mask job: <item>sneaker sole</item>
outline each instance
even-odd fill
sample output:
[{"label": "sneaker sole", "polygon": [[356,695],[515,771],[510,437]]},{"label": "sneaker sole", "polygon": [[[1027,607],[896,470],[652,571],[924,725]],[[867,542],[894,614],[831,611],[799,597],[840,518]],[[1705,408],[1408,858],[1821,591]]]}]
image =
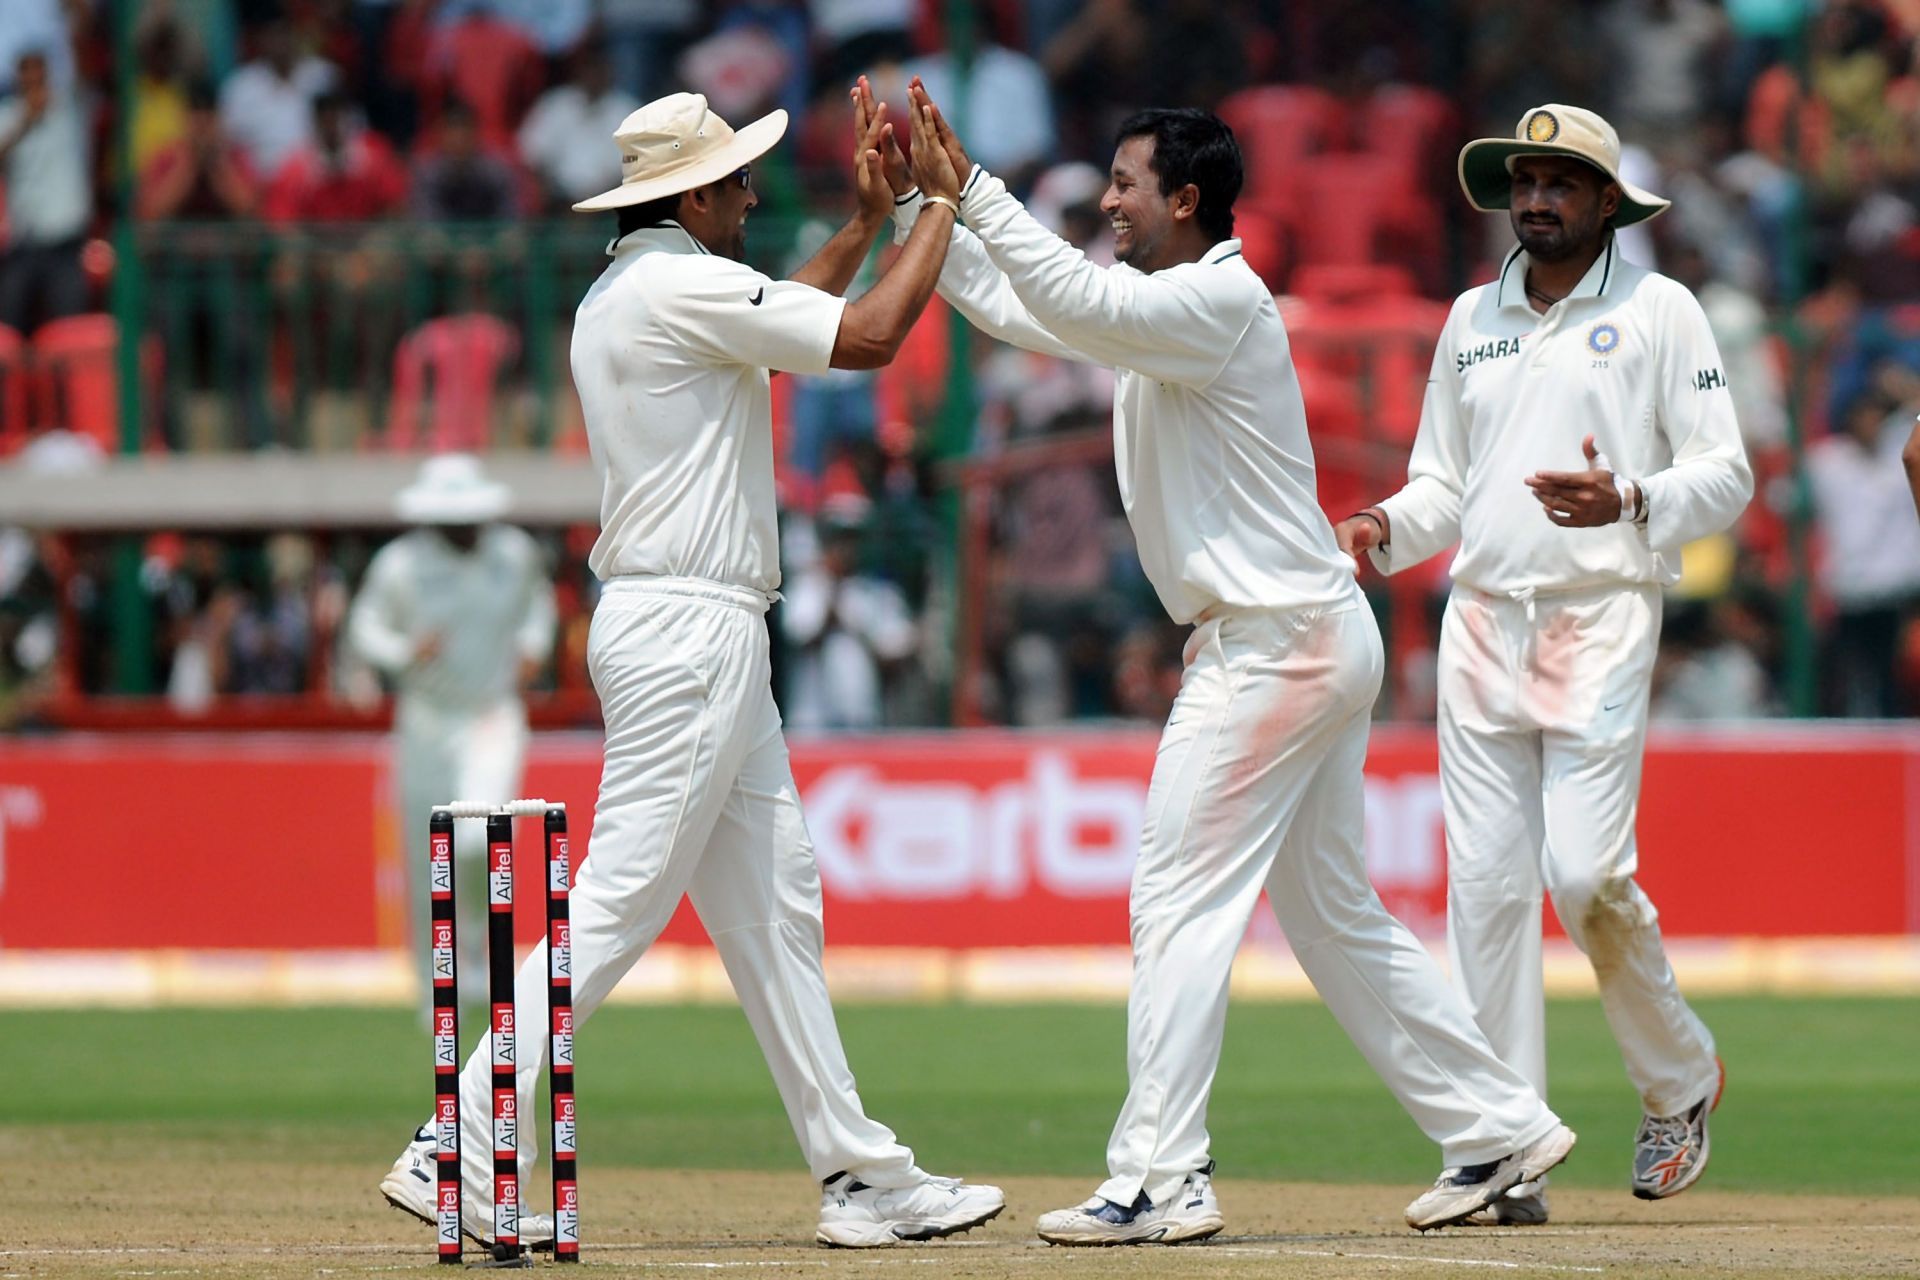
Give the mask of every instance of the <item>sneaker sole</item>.
[{"label": "sneaker sole", "polygon": [[1104,1235],[1035,1232],[1039,1237],[1050,1245],[1068,1247],[1106,1247],[1151,1245],[1172,1246],[1197,1242],[1218,1234],[1224,1227],[1224,1217],[1216,1215],[1184,1222],[1158,1224],[1147,1233],[1137,1236]]},{"label": "sneaker sole", "polygon": [[1004,1202],[990,1211],[956,1223],[901,1222],[871,1223],[822,1223],[817,1227],[816,1244],[829,1248],[880,1248],[944,1238],[969,1231],[998,1217],[1006,1208]]},{"label": "sneaker sole", "polygon": [[[1710,1156],[1710,1134],[1708,1126],[1703,1123],[1700,1158],[1685,1177],[1675,1186],[1657,1191],[1646,1189],[1637,1184],[1631,1188],[1635,1198],[1651,1201],[1669,1198],[1679,1194],[1694,1185],[1704,1173]],[[1708,1109],[1709,1115],[1717,1109],[1724,1093],[1726,1078],[1724,1062],[1716,1058],[1719,1071],[1719,1076],[1714,1095]]]},{"label": "sneaker sole", "polygon": [[1459,1225],[1488,1228],[1541,1226],[1548,1222],[1549,1216],[1544,1207],[1536,1210],[1530,1205],[1525,1208],[1514,1208],[1516,1202],[1504,1196],[1461,1221]]},{"label": "sneaker sole", "polygon": [[[434,1218],[423,1213],[387,1185],[393,1174],[383,1178],[380,1187],[381,1194],[390,1206],[437,1230],[438,1224]],[[490,1251],[494,1246],[494,1242],[466,1227],[463,1222],[462,1235]],[[534,1252],[552,1252],[554,1241],[550,1238],[529,1243],[523,1240],[523,1247]]]}]

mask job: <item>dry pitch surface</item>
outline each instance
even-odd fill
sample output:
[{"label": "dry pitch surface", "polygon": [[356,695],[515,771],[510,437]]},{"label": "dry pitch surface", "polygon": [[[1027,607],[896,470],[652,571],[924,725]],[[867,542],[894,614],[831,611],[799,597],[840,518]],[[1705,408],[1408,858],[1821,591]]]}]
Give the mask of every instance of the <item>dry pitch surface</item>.
[{"label": "dry pitch surface", "polygon": [[[1421,1237],[1403,1228],[1399,1211],[1416,1189],[1408,1186],[1332,1186],[1223,1180],[1218,1184],[1229,1233],[1205,1244],[1173,1248],[1070,1250],[1046,1247],[1031,1236],[1032,1221],[1041,1211],[1085,1197],[1090,1179],[1008,1178],[1009,1210],[998,1221],[951,1241],[880,1251],[827,1251],[812,1246],[814,1194],[801,1174],[588,1170],[583,1185],[585,1275],[823,1277],[923,1280],[944,1276],[1023,1280],[1093,1277],[1452,1277],[1920,1277],[1920,1204],[1911,1199],[1757,1195],[1698,1189],[1667,1203],[1641,1204],[1626,1193],[1555,1189],[1553,1225],[1526,1229],[1454,1229]],[[0,1277],[345,1277],[436,1274],[429,1229],[383,1204],[373,1188],[382,1169],[272,1163],[188,1147],[168,1152],[92,1151],[58,1135],[14,1129],[0,1133]]]}]

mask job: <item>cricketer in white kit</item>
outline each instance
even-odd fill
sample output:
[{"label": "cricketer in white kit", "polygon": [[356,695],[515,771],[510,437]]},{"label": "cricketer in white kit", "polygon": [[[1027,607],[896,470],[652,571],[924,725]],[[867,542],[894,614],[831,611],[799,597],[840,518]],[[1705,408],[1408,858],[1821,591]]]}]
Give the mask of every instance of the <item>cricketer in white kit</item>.
[{"label": "cricketer in white kit", "polygon": [[[1731,524],[1751,496],[1752,482],[1717,347],[1701,307],[1681,284],[1621,259],[1612,229],[1658,215],[1669,203],[1620,180],[1618,135],[1604,119],[1580,108],[1548,103],[1524,115],[1513,138],[1476,140],[1461,152],[1461,181],[1476,208],[1509,211],[1519,243],[1496,279],[1459,297],[1439,339],[1405,488],[1339,525],[1341,543],[1391,574],[1459,543],[1439,650],[1439,752],[1449,879],[1449,939],[1455,977],[1494,1047],[1544,1094],[1546,1077],[1540,929],[1543,885],[1568,935],[1591,959],[1610,1026],[1644,1106],[1630,1186],[1643,1199],[1675,1195],[1698,1179],[1708,1160],[1707,1121],[1724,1079],[1710,1033],[1681,997],[1663,949],[1654,908],[1636,883],[1635,818],[1663,586],[1678,580],[1680,547]],[[1527,1224],[1546,1221],[1544,1188],[1533,1184],[1514,1190],[1483,1220]]]},{"label": "cricketer in white kit", "polygon": [[[494,803],[512,800],[519,790],[529,732],[521,690],[552,649],[557,619],[549,570],[533,537],[500,521],[512,503],[508,487],[486,476],[477,457],[451,453],[426,460],[416,481],[397,496],[396,513],[415,527],[376,553],[347,615],[349,648],[395,683],[394,767],[423,1014],[430,1016],[432,995],[428,930],[427,823],[431,807],[455,798]],[[483,837],[478,821],[463,821],[456,842],[461,983],[472,1001],[485,999]]]},{"label": "cricketer in white kit", "polygon": [[[1316,501],[1312,452],[1287,336],[1269,291],[1245,262],[1230,229],[1242,164],[1230,130],[1208,112],[1144,111],[1123,124],[1102,209],[1114,220],[1118,266],[1101,269],[1030,216],[999,180],[971,165],[943,121],[942,139],[970,175],[939,290],[979,329],[1019,347],[1116,367],[1114,438],[1119,485],[1145,571],[1174,621],[1193,624],[1182,685],[1157,751],[1130,900],[1134,969],[1128,1016],[1128,1094],[1107,1146],[1108,1178],[1084,1204],[1043,1215],[1039,1235],[1069,1245],[1172,1243],[1221,1231],[1205,1115],[1223,1034],[1230,968],[1261,890],[1327,1007],[1421,1129],[1442,1146],[1447,1171],[1406,1212],[1419,1229],[1456,1222],[1565,1157],[1575,1138],[1519,1075],[1499,1060],[1425,948],[1383,908],[1367,877],[1362,854],[1364,753],[1384,659],[1375,621]],[[911,225],[916,203],[906,193],[897,220]]]},{"label": "cricketer in white kit", "polygon": [[[589,560],[606,585],[592,623],[588,660],[606,724],[605,764],[590,843],[570,898],[575,1017],[587,1019],[660,932],[683,896],[690,897],[727,970],[770,1068],[804,1157],[821,1186],[820,1243],[861,1248],[945,1236],[985,1222],[1005,1208],[1000,1189],[927,1175],[889,1129],[865,1115],[841,1044],[822,971],[822,891],[771,689],[766,612],[779,584],[769,372],[875,367],[891,359],[934,290],[959,183],[927,117],[913,122],[916,179],[946,201],[869,292],[850,305],[840,296],[887,220],[893,202],[878,152],[894,126],[859,110],[856,138],[857,215],[790,281],[773,280],[743,264],[746,216],[757,202],[748,165],[782,137],[788,117],[779,110],[735,133],[698,95],[680,93],[643,106],[620,125],[623,184],[574,208],[619,211],[611,262],[578,308],[571,357],[595,463],[603,477],[602,531]],[[484,1047],[469,1058],[462,1077],[463,1155],[470,1233],[488,1237],[489,1063]],[[518,972],[517,1076],[522,1115],[530,1115],[545,1048],[547,953],[542,943]],[[381,1184],[390,1202],[430,1221],[434,1142],[422,1129]],[[551,1239],[552,1221],[522,1219],[522,1240]],[[531,1168],[533,1126],[520,1127],[519,1162]],[[591,1143],[591,1093],[581,1099]]]}]

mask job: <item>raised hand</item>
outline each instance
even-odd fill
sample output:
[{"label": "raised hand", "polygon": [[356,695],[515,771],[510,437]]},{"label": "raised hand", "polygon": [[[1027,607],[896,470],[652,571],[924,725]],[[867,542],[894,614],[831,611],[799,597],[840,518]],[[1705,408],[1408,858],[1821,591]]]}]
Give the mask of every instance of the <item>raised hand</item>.
[{"label": "raised hand", "polygon": [[[913,180],[907,160],[900,147],[891,121],[886,121],[875,147],[879,150],[886,182],[894,196],[905,195],[913,186]],[[875,102],[871,85],[867,77],[862,74],[852,92],[856,114],[855,120],[856,136],[864,141],[868,133],[869,123],[881,119],[888,110],[888,104]]]},{"label": "raised hand", "polygon": [[950,153],[940,140],[937,110],[916,80],[910,116],[911,168],[913,177],[926,197],[940,196],[957,203],[961,183],[968,170],[956,168]]},{"label": "raised hand", "polygon": [[916,112],[925,107],[931,110],[939,143],[949,157],[963,184],[971,172],[973,164],[957,136],[945,119],[937,104],[933,103],[920,78],[916,76],[911,79],[909,90],[910,100]]},{"label": "raised hand", "polygon": [[874,104],[863,76],[850,93],[854,115],[855,149],[853,159],[856,194],[861,217],[872,226],[884,221],[891,213],[894,193],[885,174],[884,151],[891,146],[892,126],[888,121],[886,104]]}]

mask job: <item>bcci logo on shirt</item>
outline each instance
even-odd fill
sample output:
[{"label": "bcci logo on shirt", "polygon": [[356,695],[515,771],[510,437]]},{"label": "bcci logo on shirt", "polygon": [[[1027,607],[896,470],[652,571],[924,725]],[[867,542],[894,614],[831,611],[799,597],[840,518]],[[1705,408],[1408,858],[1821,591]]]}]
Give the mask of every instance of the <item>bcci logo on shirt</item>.
[{"label": "bcci logo on shirt", "polygon": [[1587,335],[1587,344],[1593,353],[1600,356],[1608,356],[1616,351],[1621,341],[1620,332],[1614,324],[1604,322],[1594,326]]}]

